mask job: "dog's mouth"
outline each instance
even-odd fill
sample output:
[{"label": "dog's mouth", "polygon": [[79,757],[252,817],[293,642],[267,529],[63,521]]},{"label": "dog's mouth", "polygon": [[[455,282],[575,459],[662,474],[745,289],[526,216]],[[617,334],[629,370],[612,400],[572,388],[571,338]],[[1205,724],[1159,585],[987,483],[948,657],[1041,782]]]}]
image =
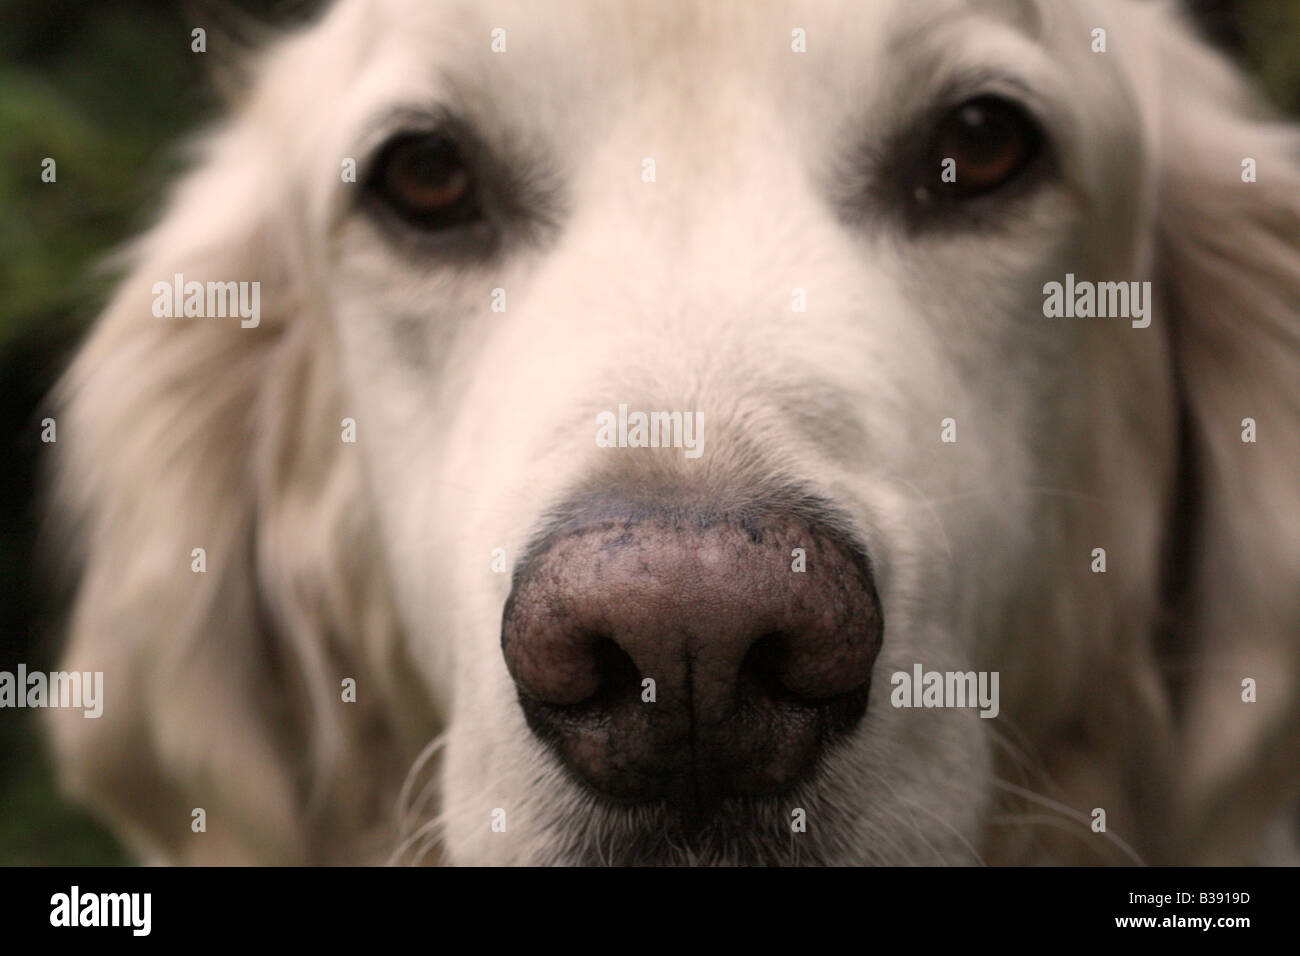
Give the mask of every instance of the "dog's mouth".
[{"label": "dog's mouth", "polygon": [[779,797],[726,797],[709,808],[684,809],[662,801],[625,806],[589,794],[565,821],[558,821],[557,832],[564,834],[556,845],[552,862],[596,866],[781,866],[820,862],[817,838],[808,832],[807,820],[813,801],[794,791]]}]

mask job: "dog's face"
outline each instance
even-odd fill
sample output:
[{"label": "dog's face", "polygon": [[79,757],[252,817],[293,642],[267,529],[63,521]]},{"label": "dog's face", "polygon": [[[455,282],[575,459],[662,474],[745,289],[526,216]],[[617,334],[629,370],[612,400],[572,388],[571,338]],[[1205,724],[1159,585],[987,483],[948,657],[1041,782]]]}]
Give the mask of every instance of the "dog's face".
[{"label": "dog's face", "polygon": [[[1245,133],[1223,117],[1235,95],[1231,72],[1146,4],[955,0],[781,4],[346,2],[269,54],[252,96],[145,255],[144,279],[170,277],[192,221],[240,234],[243,213],[258,223],[248,268],[288,279],[254,344],[223,406],[220,388],[194,394],[208,422],[177,435],[196,464],[173,479],[178,502],[201,500],[248,474],[228,422],[253,422],[257,459],[247,506],[177,521],[177,539],[253,538],[256,585],[227,570],[211,606],[256,605],[296,643],[317,718],[327,712],[335,658],[377,674],[406,659],[443,742],[436,809],[419,805],[448,862],[938,863],[1021,858],[1007,812],[1036,803],[1059,815],[1067,844],[1129,848],[1089,825],[1102,807],[1142,852],[1177,857],[1147,825],[1185,819],[1222,778],[1225,748],[1180,738],[1171,714],[1260,731],[1194,678],[1163,681],[1159,630],[1179,607],[1213,629],[1241,610],[1219,550],[1229,527],[1254,541],[1259,566],[1294,567],[1296,557],[1251,518],[1229,517],[1230,493],[1290,502],[1281,471],[1233,472],[1241,367],[1290,369],[1282,351],[1217,342],[1219,311],[1189,308],[1216,297],[1285,326],[1265,288],[1286,271],[1246,265],[1226,277],[1177,236],[1215,232],[1187,182],[1234,188]],[[920,671],[1001,676],[991,707],[925,706],[894,676]],[[1046,290],[1073,280],[1135,284],[1127,313],[1106,318],[1047,317]],[[1258,591],[1259,617],[1218,660],[1269,661],[1294,601]],[[169,395],[236,363],[213,325],[193,324]],[[351,738],[352,780],[383,780],[412,753],[370,763],[365,737]],[[1199,75],[1199,113],[1169,99],[1171,66]],[[275,735],[244,730],[230,751],[278,761]],[[1284,432],[1295,422],[1281,388],[1254,395]],[[1185,476],[1200,454],[1216,463],[1192,509]],[[400,647],[376,652],[382,607],[393,608]],[[368,697],[399,724],[396,679]],[[76,395],[94,394],[102,359],[84,358]],[[292,819],[288,784],[259,798]],[[350,811],[337,809],[314,832],[348,830]],[[341,584],[383,568],[379,591]],[[92,623],[72,653],[98,659]],[[164,766],[186,749],[169,728]],[[73,398],[83,416],[105,415],[101,403]],[[1168,208],[1183,218],[1160,249]]]},{"label": "dog's face", "polygon": [[[1142,203],[1138,106],[1114,60],[1092,54],[1084,21],[1045,23],[1030,3],[820,4],[794,15],[782,6],[666,4],[654,9],[572,4],[392,5],[401,28],[368,34],[336,89],[299,94],[331,102],[328,142],[315,145],[316,179],[331,190],[321,270],[344,363],[346,392],[413,653],[450,712],[443,794],[449,857],[464,860],[970,860],[990,796],[990,740],[974,710],[906,710],[890,705],[890,674],[914,670],[1006,670],[995,653],[1010,609],[1042,567],[1067,563],[1043,490],[1077,488],[1076,466],[1056,436],[1083,428],[1085,329],[1043,314],[1043,284],[1066,273],[1137,280],[1140,215],[1118,216]],[[738,682],[753,664],[701,611],[627,605],[688,602],[692,581],[737,614],[796,576],[794,548],[814,549],[819,521],[868,561],[884,643],[847,684],[867,696],[864,716],[812,734],[758,784],[735,783],[735,751],[782,749],[804,714],[777,720],[754,740],[710,747],[708,726],[678,727],[672,709],[747,720],[742,691],[711,702],[664,658],[712,655],[718,683]],[[695,448],[600,447],[598,416],[622,407],[699,415]],[[657,679],[657,701],[643,701],[638,680],[610,689],[609,665],[574,692],[575,649],[604,637],[625,650],[638,677]],[[585,606],[567,637],[532,617],[503,655],[502,617],[513,584],[522,601]],[[765,539],[713,577],[701,553],[732,548],[729,528],[752,511],[771,515]],[[582,695],[620,692],[657,716],[641,717],[583,713]],[[671,777],[718,798],[701,802],[626,781],[640,773]],[[771,609],[744,622],[739,642],[801,627]],[[551,564],[588,563],[591,577],[528,587]],[[810,655],[853,657],[852,649],[783,647],[783,672]],[[1069,93],[1081,70],[1099,94],[1084,109]],[[339,183],[337,155],[357,157],[358,183]],[[708,752],[678,766],[656,751],[697,747]],[[1129,341],[1144,334],[1118,318],[1106,334]],[[809,835],[791,839],[795,809],[810,815]],[[366,32],[345,9],[329,30]],[[489,827],[494,808],[507,811],[506,832]],[[530,697],[551,710],[526,722]],[[622,545],[596,537],[617,526]],[[831,600],[815,581],[808,600]]]}]

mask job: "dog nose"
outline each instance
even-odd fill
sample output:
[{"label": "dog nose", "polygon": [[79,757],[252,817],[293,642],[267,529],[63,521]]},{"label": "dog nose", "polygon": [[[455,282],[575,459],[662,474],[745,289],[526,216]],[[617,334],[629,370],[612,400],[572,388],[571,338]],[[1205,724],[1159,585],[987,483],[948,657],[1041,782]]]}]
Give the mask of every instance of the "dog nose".
[{"label": "dog nose", "polygon": [[771,795],[787,790],[812,768],[823,749],[855,727],[865,711],[870,674],[884,634],[881,611],[868,561],[862,551],[827,522],[776,512],[733,515],[642,508],[616,514],[571,520],[521,565],[504,611],[502,649],[529,727],[586,783],[609,798],[630,803],[662,799],[685,809],[699,810],[725,797]]}]

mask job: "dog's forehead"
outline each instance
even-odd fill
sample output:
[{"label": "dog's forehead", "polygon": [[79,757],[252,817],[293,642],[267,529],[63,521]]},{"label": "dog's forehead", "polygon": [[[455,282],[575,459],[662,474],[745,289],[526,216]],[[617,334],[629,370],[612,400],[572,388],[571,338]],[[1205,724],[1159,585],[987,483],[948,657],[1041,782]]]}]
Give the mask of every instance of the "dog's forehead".
[{"label": "dog's forehead", "polygon": [[[386,50],[401,49],[403,58],[422,59],[443,73],[487,66],[498,79],[523,74],[538,94],[567,79],[584,86],[587,96],[599,93],[603,85],[675,78],[683,82],[719,76],[762,75],[778,59],[806,53],[809,64],[831,61],[842,74],[864,73],[906,57],[927,40],[960,30],[974,20],[988,20],[1033,33],[1041,20],[1040,0],[830,0],[807,0],[793,3],[770,0],[657,0],[653,3],[611,3],[602,0],[357,0],[361,34],[373,34]],[[537,72],[549,65],[551,74]]]},{"label": "dog's forehead", "polygon": [[[296,105],[277,91],[278,109],[315,115],[324,128],[357,143],[382,115],[399,107],[438,107],[469,120],[489,141],[535,136],[564,143],[563,153],[578,154],[613,125],[640,126],[648,136],[686,137],[705,127],[718,134],[718,123],[730,124],[735,136],[710,135],[712,141],[738,142],[762,127],[780,126],[786,142],[818,151],[822,137],[850,123],[872,125],[904,107],[896,100],[927,94],[940,67],[1030,59],[1043,34],[1040,0],[811,0],[796,4],[762,0],[657,0],[653,3],[613,3],[591,0],[345,0],[266,77],[268,90],[298,89]],[[318,108],[322,98],[334,104],[327,115]],[[963,47],[972,51],[965,59],[950,52]],[[992,37],[1010,38],[999,50]]]},{"label": "dog's forehead", "polygon": [[654,3],[612,3],[604,0],[410,0],[352,0],[403,28],[400,32],[419,43],[418,32],[432,28],[444,37],[457,32],[536,25],[559,39],[585,29],[600,44],[622,44],[624,53],[656,57],[672,49],[685,49],[697,41],[706,48],[720,40],[781,28],[833,27],[866,36],[876,33],[886,38],[894,28],[910,28],[973,15],[986,15],[1011,21],[1032,22],[1042,17],[1042,0],[871,0],[870,4],[855,0],[715,0],[707,4],[692,0],[658,0]]}]

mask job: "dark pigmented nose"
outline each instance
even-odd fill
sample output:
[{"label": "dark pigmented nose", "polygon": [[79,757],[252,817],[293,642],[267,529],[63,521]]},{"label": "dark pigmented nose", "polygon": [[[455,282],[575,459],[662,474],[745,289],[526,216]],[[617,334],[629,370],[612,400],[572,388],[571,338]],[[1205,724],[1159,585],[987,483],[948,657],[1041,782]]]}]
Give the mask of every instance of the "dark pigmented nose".
[{"label": "dark pigmented nose", "polygon": [[867,559],[848,539],[813,519],[775,511],[734,515],[667,509],[629,509],[627,515],[603,506],[585,521],[580,513],[521,566],[506,606],[502,634],[503,652],[530,727],[586,783],[609,798],[629,803],[660,799],[697,811],[724,797],[776,794],[789,788],[811,769],[824,747],[856,725],[865,710],[870,674],[884,634],[881,612]]}]

